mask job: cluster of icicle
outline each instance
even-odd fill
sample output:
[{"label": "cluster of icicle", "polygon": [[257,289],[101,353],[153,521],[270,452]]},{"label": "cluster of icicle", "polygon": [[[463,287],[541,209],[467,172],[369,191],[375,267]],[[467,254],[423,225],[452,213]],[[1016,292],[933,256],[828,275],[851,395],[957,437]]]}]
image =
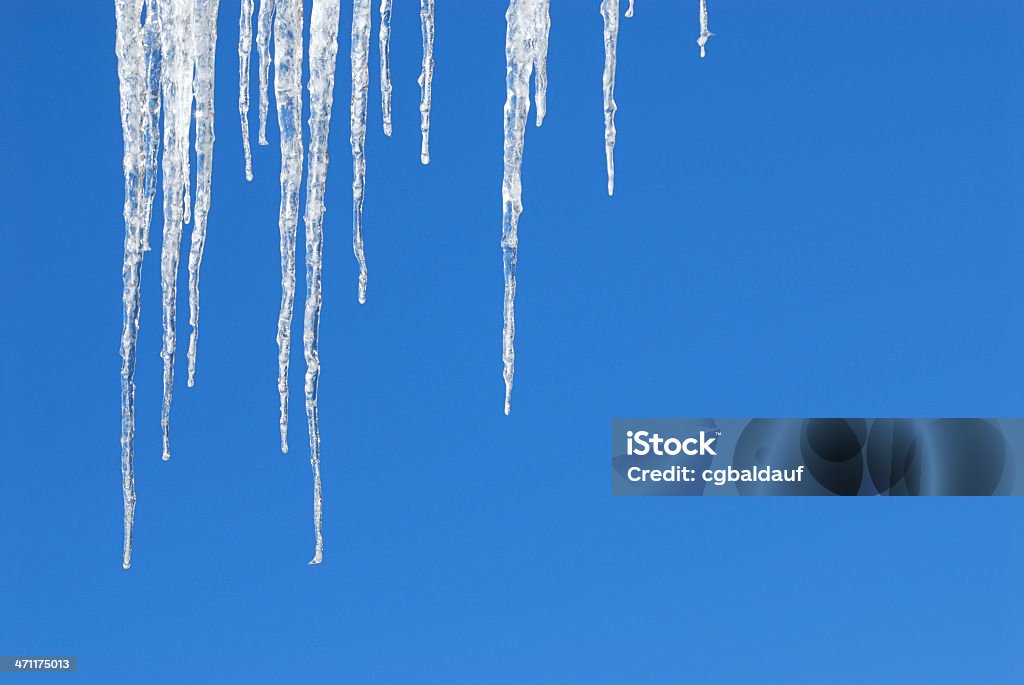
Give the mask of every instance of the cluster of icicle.
[{"label": "cluster of icicle", "polygon": [[[130,567],[135,505],[134,478],[134,378],[140,305],[139,290],[144,253],[150,249],[148,239],[159,161],[162,167],[164,223],[161,256],[163,320],[163,394],[161,424],[164,461],[170,458],[169,424],[175,365],[177,275],[183,226],[194,219],[188,263],[191,336],[188,349],[188,386],[195,382],[199,311],[199,276],[209,214],[214,136],[214,77],[219,0],[115,0],[116,39],[124,149],[125,196],[124,315],[121,342],[122,370],[122,482],[124,502],[123,567]],[[315,564],[322,559],[317,392],[318,373],[317,336],[320,308],[320,270],[324,189],[327,165],[327,147],[341,0],[314,0],[312,13],[310,51],[310,140],[306,211],[308,289],[303,334],[307,370],[305,388],[314,480]],[[262,0],[259,18],[260,80],[260,142],[265,144],[270,29],[273,24],[275,79],[282,154],[280,218],[283,296],[278,336],[286,400],[287,357],[295,279],[295,248],[299,187],[303,162],[301,107],[303,0]],[[240,24],[240,109],[245,137],[245,177],[253,178],[247,127],[249,48],[252,38],[252,0],[243,0]],[[194,110],[195,124],[196,193],[193,212],[190,189],[190,140]],[[282,403],[282,443],[284,447],[286,406]],[[163,150],[160,154],[160,110],[163,114]]]},{"label": "cluster of icicle", "polygon": [[[527,119],[530,107],[529,84],[531,75],[535,68],[536,125],[541,125],[546,112],[546,96],[547,80],[546,67],[548,39],[550,29],[549,0],[510,0],[507,12],[506,55],[507,60],[504,129],[504,170],[502,186],[503,214],[501,246],[503,253],[504,278],[503,371],[505,386],[505,415],[510,414],[515,362],[514,336],[515,332],[514,302],[515,298],[519,219],[523,209],[521,172]],[[614,193],[614,149],[616,140],[614,91],[620,7],[619,0],[601,0],[600,12],[604,22],[605,59],[603,81],[606,162],[609,196]],[[700,33],[697,41],[703,59],[707,41],[714,34],[709,31],[706,0],[699,0]],[[634,15],[634,0],[630,0],[625,15],[628,19]]]},{"label": "cluster of icicle", "polygon": [[[140,300],[139,288],[144,254],[150,249],[149,234],[158,173],[157,162],[162,163],[163,225],[161,259],[164,384],[162,407],[163,460],[169,459],[169,419],[175,361],[177,276],[183,225],[192,221],[189,134],[195,102],[195,144],[197,171],[194,222],[188,261],[191,334],[188,359],[188,383],[194,382],[199,309],[199,278],[209,209],[213,142],[213,97],[216,24],[219,0],[115,0],[116,40],[124,147],[125,200],[124,204],[125,250],[123,267],[122,390],[122,479],[124,503],[124,528],[123,567],[130,567],[135,500],[133,467],[134,447],[134,380]],[[163,153],[161,158],[160,112],[163,116]]]},{"label": "cluster of icicle", "polygon": [[[160,162],[164,221],[161,248],[163,396],[161,418],[163,460],[170,458],[169,426],[175,362],[177,276],[183,225],[194,221],[188,260],[189,306],[188,386],[195,384],[199,312],[199,278],[210,206],[214,128],[214,77],[219,0],[115,0],[116,40],[123,138],[125,251],[123,267],[122,394],[121,450],[124,521],[123,567],[130,567],[135,506],[134,475],[134,383],[143,256],[150,248],[149,233]],[[265,146],[269,102],[271,47],[273,43],[274,81],[281,154],[279,218],[282,294],[277,333],[281,450],[287,452],[289,362],[296,281],[296,244],[303,162],[302,87],[303,0],[260,0],[256,22],[259,98],[258,144]],[[309,132],[305,213],[306,297],[303,321],[303,348],[306,365],[304,391],[314,482],[314,564],[321,562],[323,553],[318,396],[319,369],[318,333],[322,299],[321,281],[324,201],[341,0],[313,0],[309,44]],[[514,308],[519,219],[523,208],[521,171],[530,101],[530,79],[534,78],[537,126],[545,118],[550,0],[510,0],[506,16],[507,97],[504,109],[504,149],[502,245],[505,278],[503,344],[506,415],[510,412],[514,365]],[[353,165],[353,250],[358,266],[358,300],[365,303],[367,279],[362,220],[366,174],[366,127],[369,84],[370,0],[353,0],[351,47],[352,84],[350,122]],[[605,45],[604,88],[605,138],[609,195],[614,189],[615,102],[614,97],[619,0],[600,0]],[[239,27],[239,105],[246,179],[253,180],[253,168],[249,127],[251,53],[255,0],[241,0]],[[420,79],[421,163],[430,162],[429,137],[434,60],[434,0],[419,0],[423,55]],[[392,134],[390,48],[392,0],[380,0],[379,50],[384,134]],[[701,58],[709,37],[706,0],[699,0]],[[196,184],[194,211],[191,198],[190,139],[194,111]],[[630,0],[625,16],[633,16],[635,0]]]}]

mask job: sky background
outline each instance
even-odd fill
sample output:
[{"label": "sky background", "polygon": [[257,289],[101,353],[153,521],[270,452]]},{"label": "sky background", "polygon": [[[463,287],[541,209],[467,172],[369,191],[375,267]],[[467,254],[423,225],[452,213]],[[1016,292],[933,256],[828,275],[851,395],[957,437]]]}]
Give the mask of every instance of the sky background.
[{"label": "sky background", "polygon": [[172,417],[172,461],[160,462],[159,242],[145,260],[137,377],[137,509],[133,568],[122,571],[119,412],[123,176],[112,1],[5,2],[0,204],[3,208],[2,469],[0,485],[0,654],[78,655],[79,682],[613,683],[1022,682],[1024,508],[1016,499],[870,499],[612,498],[608,472],[610,418],[630,416],[1021,416],[1024,412],[1022,49],[1023,4],[1008,1],[712,1],[708,59],[697,58],[697,2],[641,2],[619,33],[617,195],[607,198],[602,133],[602,27],[597,0],[552,2],[548,118],[527,133],[517,308],[517,372],[511,417],[502,415],[500,209],[505,3],[438,0],[431,165],[419,165],[418,76],[421,51],[417,2],[395,0],[393,27],[394,137],[382,135],[373,11],[366,214],[369,302],[358,306],[350,235],[351,169],[348,140],[350,2],[343,9],[327,197],[321,360],[325,562],[312,568],[311,481],[303,410],[301,349],[293,349],[291,454],[278,452],[275,329],[279,299],[277,133],[272,112],[269,149],[254,145],[255,181],[244,181],[237,104],[237,1],[222,0],[218,40],[213,198],[202,278],[202,327],[196,388],[185,388],[187,316],[185,259],[179,277],[179,363]]}]

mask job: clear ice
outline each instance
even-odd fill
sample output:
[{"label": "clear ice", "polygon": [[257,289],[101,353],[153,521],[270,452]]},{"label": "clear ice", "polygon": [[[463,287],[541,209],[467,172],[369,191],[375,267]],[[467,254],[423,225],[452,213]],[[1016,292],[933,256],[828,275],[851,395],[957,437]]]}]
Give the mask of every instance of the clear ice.
[{"label": "clear ice", "polygon": [[270,47],[272,28],[272,23],[276,5],[276,0],[260,0],[259,10],[257,20],[257,37],[259,80],[259,120],[258,143],[263,146],[268,145],[266,130],[269,106],[269,85]]},{"label": "clear ice", "polygon": [[252,39],[252,23],[254,8],[254,0],[241,0],[239,23],[239,41],[238,46],[239,68],[239,109],[243,146],[246,179],[251,182],[253,178],[252,167],[252,161],[249,126],[250,90],[250,71]]},{"label": "clear ice", "polygon": [[421,0],[420,7],[421,28],[423,47],[422,68],[418,81],[421,91],[420,105],[421,129],[421,163],[425,165],[430,162],[429,139],[434,62],[433,53],[435,20],[434,7],[434,0]]},{"label": "clear ice", "polygon": [[[169,422],[175,364],[177,280],[183,225],[192,221],[189,135],[195,103],[196,186],[193,229],[188,261],[191,336],[188,351],[188,386],[194,384],[199,311],[199,278],[211,201],[215,59],[219,0],[114,0],[125,186],[124,208],[123,317],[121,340],[121,454],[124,519],[123,567],[130,567],[136,499],[134,484],[135,373],[139,319],[141,269],[149,238],[158,177],[163,183],[163,223],[161,256],[163,393],[161,417],[163,460],[169,459]],[[259,95],[259,144],[267,146],[271,48],[273,43],[274,81],[281,150],[281,198],[279,214],[282,296],[277,331],[281,450],[287,452],[289,358],[296,283],[296,243],[303,161],[308,161],[305,214],[306,294],[303,322],[303,348],[306,367],[304,390],[312,466],[315,551],[311,564],[321,563],[323,554],[318,387],[320,369],[318,339],[322,300],[322,258],[329,129],[337,58],[341,0],[313,0],[309,44],[309,148],[304,159],[302,120],[303,0],[260,0],[256,19]],[[550,0],[509,0],[507,12],[501,239],[504,273],[503,371],[506,415],[510,412],[514,370],[515,299],[519,220],[522,212],[522,165],[530,103],[530,78],[534,79],[537,127],[546,116],[547,56],[550,27]],[[371,0],[353,0],[351,55],[352,81],[350,117],[353,170],[353,250],[359,267],[358,300],[366,302],[367,273],[363,241]],[[601,0],[605,53],[603,79],[608,195],[614,192],[615,101],[614,93],[620,0]],[[239,0],[239,111],[247,180],[253,180],[249,126],[250,74],[255,0]],[[428,164],[435,33],[434,0],[419,0],[423,55],[418,83],[420,87],[421,163]],[[392,135],[390,46],[393,0],[381,0],[379,41],[384,134]],[[699,0],[701,58],[709,37],[706,0]],[[634,15],[634,0],[629,0],[626,18]]]},{"label": "clear ice", "polygon": [[279,216],[282,296],[277,331],[278,357],[278,387],[280,402],[280,431],[282,452],[287,453],[288,407],[289,393],[288,380],[291,334],[296,282],[296,248],[299,199],[303,160],[302,121],[302,88],[303,0],[277,0],[273,29],[275,75],[274,86],[280,135],[281,165],[280,179],[281,193]]},{"label": "clear ice", "polygon": [[[125,234],[123,268],[123,321],[120,345],[121,364],[121,454],[124,538],[122,564],[125,569],[130,568],[136,498],[134,484],[134,426],[135,372],[140,302],[140,280],[144,251],[145,191],[147,146],[149,119],[147,115],[148,85],[142,23],[143,0],[115,0],[116,32],[115,50],[118,63],[120,109],[123,137],[124,204],[123,211]],[[152,12],[147,11],[147,36],[155,18]]]},{"label": "clear ice", "polygon": [[617,106],[614,99],[617,41],[619,26],[619,0],[602,0],[600,10],[604,24],[604,37],[605,59],[603,80],[606,164],[607,168],[608,188],[608,196],[614,195],[614,150],[616,139],[615,116]]},{"label": "clear ice", "polygon": [[195,0],[194,31],[195,61],[195,142],[197,166],[197,175],[194,219],[188,265],[190,318],[191,329],[187,359],[188,371],[187,386],[192,387],[195,381],[195,376],[200,307],[199,300],[199,277],[206,237],[207,222],[211,200],[212,163],[214,140],[214,84],[218,10],[220,0]]},{"label": "clear ice", "polygon": [[365,147],[369,72],[368,54],[371,25],[369,0],[353,0],[353,12],[351,38],[351,63],[352,85],[350,112],[351,144],[353,163],[353,251],[359,268],[358,285],[358,300],[361,305],[366,301],[367,273],[363,237],[363,210],[366,172]]},{"label": "clear ice", "polygon": [[699,12],[700,32],[697,42],[700,48],[700,57],[704,59],[706,52],[705,47],[710,37],[715,35],[708,30],[708,14],[706,0],[700,0]]},{"label": "clear ice", "polygon": [[191,0],[157,0],[161,42],[161,77],[164,119],[162,167],[163,179],[163,210],[164,220],[161,256],[161,272],[163,323],[163,394],[161,424],[163,449],[162,458],[167,461],[170,457],[169,427],[175,363],[177,275],[180,257],[180,242],[189,200],[187,195],[189,139],[193,95],[194,49],[193,30],[194,7]]},{"label": "clear ice", "polygon": [[322,518],[322,494],[320,471],[320,439],[318,415],[318,385],[320,369],[318,349],[318,336],[322,299],[321,285],[324,201],[328,159],[328,137],[334,86],[340,14],[340,0],[314,0],[311,14],[309,58],[310,138],[308,159],[307,192],[304,220],[306,232],[306,276],[307,290],[304,315],[303,338],[306,367],[304,390],[310,445],[310,456],[314,478],[313,504],[314,514],[315,552],[311,564],[321,563],[323,553]]},{"label": "clear ice", "polygon": [[[502,185],[502,246],[504,278],[503,373],[505,384],[505,415],[510,413],[515,358],[514,343],[515,326],[514,309],[518,239],[518,222],[523,209],[521,172],[525,139],[525,132],[530,106],[529,81],[536,65],[545,64],[550,20],[548,0],[510,0],[506,16],[506,100],[504,108],[504,167]],[[535,84],[539,92],[542,83],[539,79]]]},{"label": "clear ice", "polygon": [[381,87],[383,123],[383,130],[386,136],[391,136],[392,132],[391,106],[392,94],[392,87],[390,71],[390,32],[392,13],[392,0],[381,0],[380,7],[380,16],[379,39]]}]

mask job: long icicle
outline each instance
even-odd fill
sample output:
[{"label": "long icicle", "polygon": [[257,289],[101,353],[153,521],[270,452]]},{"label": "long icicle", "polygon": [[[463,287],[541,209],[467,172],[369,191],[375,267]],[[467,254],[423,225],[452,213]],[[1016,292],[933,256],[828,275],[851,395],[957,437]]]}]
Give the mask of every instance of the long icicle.
[{"label": "long icicle", "polygon": [[[117,55],[120,97],[120,107],[124,146],[123,164],[125,197],[123,211],[125,234],[123,268],[123,321],[120,345],[121,364],[121,457],[124,539],[122,565],[126,570],[131,564],[134,517],[136,498],[134,484],[134,425],[135,373],[140,303],[140,279],[144,253],[142,219],[144,215],[145,143],[147,121],[144,105],[146,78],[141,26],[142,0],[115,0],[116,30],[115,51]],[[153,21],[152,15],[147,15],[147,23]]]},{"label": "long icicle", "polygon": [[390,69],[390,30],[392,14],[392,0],[381,0],[380,7],[380,24],[379,33],[380,67],[383,122],[383,130],[386,136],[392,136],[392,122],[391,111],[392,87]]},{"label": "long icicle", "polygon": [[160,20],[162,61],[161,75],[164,104],[164,152],[162,157],[164,226],[161,256],[161,272],[163,323],[163,342],[161,354],[163,359],[162,444],[162,459],[170,459],[169,427],[175,363],[177,275],[179,262],[184,209],[187,205],[184,195],[188,170],[186,163],[188,153],[194,64],[192,26],[194,5],[189,0],[159,0],[158,8]]},{"label": "long icicle", "polygon": [[706,54],[705,47],[710,37],[716,35],[709,31],[708,24],[708,13],[706,0],[700,0],[699,14],[700,32],[697,42],[700,48],[700,57],[704,58]]},{"label": "long icicle", "polygon": [[291,333],[296,281],[296,241],[303,156],[302,133],[302,56],[303,0],[277,0],[274,24],[274,57],[275,73],[274,86],[280,134],[281,162],[281,197],[279,215],[282,292],[277,334],[278,349],[281,450],[287,454],[288,406],[289,392],[288,379]]},{"label": "long icicle", "polygon": [[501,244],[503,255],[504,282],[503,373],[505,384],[505,414],[509,415],[514,372],[514,341],[515,327],[514,308],[518,238],[518,222],[523,208],[521,199],[522,193],[521,172],[525,139],[525,130],[530,107],[529,82],[535,65],[545,61],[549,26],[549,0],[510,0],[506,16],[507,23],[506,44],[506,102],[504,108],[504,168],[502,186],[503,211]]},{"label": "long icicle", "polygon": [[318,385],[320,369],[318,346],[318,337],[322,298],[321,288],[324,204],[328,157],[328,139],[337,55],[340,14],[340,0],[314,0],[311,14],[309,57],[310,138],[308,159],[307,192],[304,220],[306,235],[306,276],[307,290],[304,315],[303,339],[306,368],[304,390],[310,445],[310,458],[314,477],[313,500],[315,551],[311,564],[320,564],[323,555],[322,514],[322,495],[320,471],[320,439],[318,413]]},{"label": "long icicle", "polygon": [[259,60],[259,120],[258,145],[267,146],[266,130],[269,106],[269,83],[270,49],[272,22],[276,6],[276,0],[260,0],[257,22],[257,36],[256,40]]},{"label": "long icicle", "polygon": [[359,267],[358,286],[358,300],[360,304],[366,303],[367,271],[364,249],[363,232],[363,210],[366,172],[365,147],[369,69],[368,58],[371,23],[369,0],[353,0],[353,10],[351,44],[352,89],[350,115],[350,140],[353,162],[353,251]]},{"label": "long icicle", "polygon": [[247,181],[253,181],[252,160],[249,126],[250,92],[250,73],[252,38],[252,23],[254,8],[254,0],[241,0],[239,23],[239,41],[238,45],[239,67],[239,101],[238,106],[241,126],[245,168],[245,176]]},{"label": "long icicle", "polygon": [[421,91],[420,107],[421,127],[421,164],[429,164],[430,159],[429,146],[429,138],[434,62],[433,53],[435,20],[434,7],[434,0],[421,0],[420,7],[421,28],[423,47],[422,69],[418,81]]},{"label": "long icicle", "polygon": [[157,188],[159,169],[161,93],[160,28],[156,0],[146,0],[146,20],[143,30],[143,44],[145,52],[145,74],[146,88],[145,103],[147,118],[145,125],[144,211],[142,223],[142,242],[144,251],[150,251],[149,235],[151,223],[152,208]]},{"label": "long icicle", "polygon": [[187,386],[194,387],[195,377],[200,308],[199,295],[199,277],[205,244],[211,195],[212,164],[214,140],[214,92],[217,22],[220,0],[195,0],[194,37],[196,70],[195,79],[195,140],[197,171],[195,213],[188,264],[190,319],[191,330],[187,358],[188,373]]},{"label": "long icicle", "polygon": [[604,112],[605,126],[605,144],[608,186],[608,196],[614,195],[614,150],[616,139],[615,116],[617,108],[614,98],[617,40],[619,24],[619,0],[602,0],[600,10],[604,23],[604,37],[605,59],[603,78]]}]

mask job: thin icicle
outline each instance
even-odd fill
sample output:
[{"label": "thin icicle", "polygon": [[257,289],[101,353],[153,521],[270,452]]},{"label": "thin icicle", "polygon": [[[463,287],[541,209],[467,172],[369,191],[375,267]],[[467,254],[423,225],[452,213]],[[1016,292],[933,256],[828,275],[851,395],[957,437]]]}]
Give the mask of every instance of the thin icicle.
[{"label": "thin icicle", "polygon": [[504,169],[502,185],[503,215],[501,244],[503,253],[504,281],[503,372],[506,390],[504,411],[509,415],[514,371],[514,335],[515,331],[514,308],[518,238],[518,223],[523,207],[521,177],[526,125],[530,107],[529,82],[535,65],[545,61],[549,23],[549,0],[510,0],[507,12],[506,55],[506,101],[504,109]]},{"label": "thin icicle", "polygon": [[160,28],[156,0],[146,0],[146,20],[143,32],[143,44],[145,52],[146,111],[145,134],[144,214],[142,224],[142,234],[143,250],[150,251],[149,237],[153,204],[157,187],[159,168],[161,94],[160,59]]},{"label": "thin icicle", "polygon": [[367,273],[363,237],[363,211],[366,167],[365,156],[365,144],[369,74],[368,55],[371,24],[369,0],[353,0],[353,13],[351,39],[352,90],[350,112],[350,139],[353,161],[353,251],[359,267],[358,286],[358,302],[362,304],[366,301]]},{"label": "thin icicle", "polygon": [[[125,197],[123,211],[125,234],[123,268],[123,322],[120,346],[121,362],[121,455],[124,539],[123,552],[123,568],[130,568],[131,562],[134,516],[136,500],[134,484],[134,426],[135,372],[140,302],[140,279],[144,253],[143,240],[144,195],[147,115],[144,105],[146,94],[146,63],[143,49],[141,19],[143,0],[116,0],[116,51],[120,86],[120,107],[124,146],[123,164]],[[153,21],[150,14],[146,23]]]},{"label": "thin icicle", "polygon": [[700,33],[697,42],[700,48],[700,57],[704,59],[706,52],[705,47],[710,37],[715,35],[708,30],[708,14],[706,0],[700,0],[699,18],[700,22]]},{"label": "thin icicle", "polygon": [[190,318],[191,331],[187,358],[188,368],[187,386],[192,387],[195,381],[196,360],[200,306],[199,301],[199,277],[206,237],[207,222],[211,200],[212,163],[214,140],[214,92],[217,21],[220,0],[195,0],[194,37],[196,70],[195,83],[195,140],[197,167],[195,218],[192,234],[188,265]]},{"label": "thin icicle", "polygon": [[282,278],[282,297],[278,323],[277,338],[278,345],[281,451],[287,453],[288,405],[289,392],[288,379],[291,333],[296,281],[296,239],[303,157],[301,112],[302,114],[302,56],[303,0],[277,0],[274,24],[274,56],[275,74],[274,85],[280,134],[281,162],[281,197],[279,215],[280,247]]},{"label": "thin icicle", "polygon": [[547,70],[547,56],[550,22],[549,1],[545,1],[540,11],[540,16],[538,20],[540,24],[537,28],[535,38],[536,42],[535,51],[535,74],[534,78],[536,109],[535,119],[536,126],[540,127],[546,114]]},{"label": "thin icicle", "polygon": [[434,0],[421,0],[420,7],[421,28],[423,47],[422,69],[418,81],[421,91],[420,105],[421,129],[421,164],[429,164],[430,159],[429,146],[429,136],[434,62],[433,53],[435,17],[434,10]]},{"label": "thin icicle", "polygon": [[157,0],[160,20],[162,61],[161,76],[164,107],[164,152],[162,157],[164,226],[161,259],[161,271],[163,322],[163,343],[161,355],[164,362],[162,415],[161,419],[163,448],[162,459],[170,459],[169,434],[170,408],[172,399],[176,340],[176,312],[177,278],[185,201],[183,196],[186,186],[188,139],[191,116],[193,69],[194,65],[192,23],[194,6],[190,0]]},{"label": "thin icicle", "polygon": [[314,479],[313,496],[315,551],[311,564],[321,563],[323,554],[321,478],[320,473],[320,440],[318,414],[318,384],[320,369],[318,349],[318,336],[322,299],[321,279],[324,203],[328,158],[328,138],[338,46],[340,0],[313,0],[310,29],[309,68],[310,134],[306,200],[304,220],[306,232],[306,278],[307,290],[304,315],[303,339],[306,368],[304,390],[310,445],[310,456]]},{"label": "thin icicle", "polygon": [[267,146],[266,130],[269,104],[269,82],[270,48],[272,22],[276,6],[276,0],[260,0],[257,22],[257,36],[256,41],[258,50],[259,62],[259,120],[258,145]]},{"label": "thin icicle", "polygon": [[[188,116],[185,124],[184,143],[181,147],[183,170],[182,176],[183,182],[183,224],[191,224],[192,218],[190,142],[188,134],[191,126],[192,108],[192,102],[194,98],[195,46],[193,41],[187,47],[192,64],[187,68],[189,73],[188,84],[189,93]],[[192,2],[183,10],[188,18],[189,27],[188,31],[192,32],[192,25],[194,20],[195,10]]]},{"label": "thin icicle", "polygon": [[251,149],[249,127],[250,89],[250,61],[252,42],[252,21],[254,9],[254,0],[241,0],[239,23],[239,41],[238,45],[239,67],[239,108],[245,165],[245,176],[248,181],[253,181]]},{"label": "thin icicle", "polygon": [[615,115],[617,108],[614,97],[617,39],[619,24],[619,0],[602,0],[600,10],[604,23],[604,35],[605,61],[603,77],[606,158],[609,196],[613,195],[614,189],[614,149],[616,140]]},{"label": "thin icicle", "polygon": [[629,5],[625,14],[625,18],[632,18],[634,15],[634,0],[629,0]]},{"label": "thin icicle", "polygon": [[381,21],[379,31],[380,65],[383,123],[383,129],[386,136],[392,136],[391,102],[392,98],[392,89],[390,69],[390,27],[392,15],[392,0],[381,0],[380,7],[380,17]]}]

